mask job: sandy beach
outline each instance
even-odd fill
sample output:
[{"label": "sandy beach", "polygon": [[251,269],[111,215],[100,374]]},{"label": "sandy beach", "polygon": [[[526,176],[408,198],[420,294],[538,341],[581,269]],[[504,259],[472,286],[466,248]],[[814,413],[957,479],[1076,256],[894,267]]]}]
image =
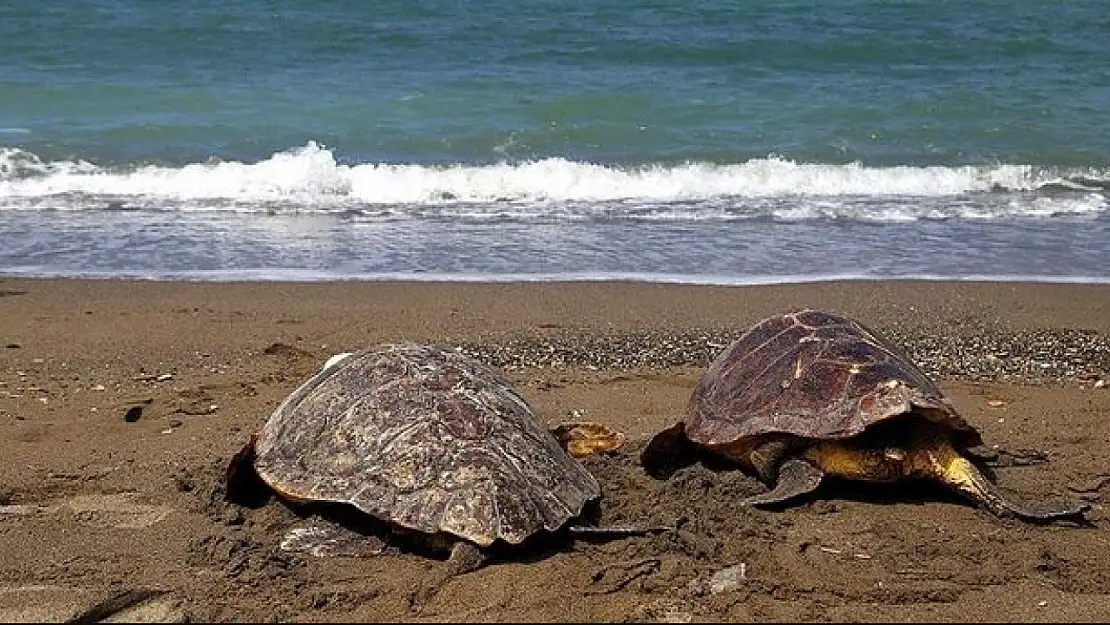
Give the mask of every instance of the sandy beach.
[{"label": "sandy beach", "polygon": [[[216,621],[946,621],[1104,621],[1110,618],[1110,535],[1105,504],[1110,478],[1110,286],[951,282],[847,282],[770,286],[723,287],[628,283],[190,283],[0,278],[0,616],[7,620],[65,620],[80,615],[102,617],[131,602],[129,619]],[[226,464],[281,400],[334,353],[399,339],[458,347],[503,369],[547,424],[583,417],[619,429],[628,437],[621,450],[584,461],[603,486],[599,520],[675,526],[674,532],[601,541],[579,541],[511,555],[452,580],[419,611],[407,601],[414,583],[443,561],[411,553],[324,558],[279,550],[279,540],[299,519],[277,500],[255,509],[222,500]],[[827,308],[854,316],[901,343],[999,454],[992,463],[1000,484],[1021,494],[1089,501],[1088,525],[1004,520],[935,489],[885,489],[863,485],[824,489],[813,499],[782,510],[739,509],[735,500],[765,488],[744,472],[694,465],[663,481],[646,476],[637,453],[651,435],[680,419],[692,388],[716,352],[766,315],[801,307]],[[123,597],[97,614],[87,611],[102,601]]]}]

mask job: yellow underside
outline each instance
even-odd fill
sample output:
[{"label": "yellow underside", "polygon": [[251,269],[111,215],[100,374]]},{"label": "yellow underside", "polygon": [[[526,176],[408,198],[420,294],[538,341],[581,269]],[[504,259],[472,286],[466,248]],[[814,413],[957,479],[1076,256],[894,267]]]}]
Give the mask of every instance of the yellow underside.
[{"label": "yellow underside", "polygon": [[857,448],[834,440],[817,444],[807,452],[806,457],[828,475],[849,479],[884,482],[889,482],[904,478],[915,477],[935,479],[962,491],[969,492],[976,491],[971,464],[946,443],[937,443],[904,450],[899,453],[884,449]]}]

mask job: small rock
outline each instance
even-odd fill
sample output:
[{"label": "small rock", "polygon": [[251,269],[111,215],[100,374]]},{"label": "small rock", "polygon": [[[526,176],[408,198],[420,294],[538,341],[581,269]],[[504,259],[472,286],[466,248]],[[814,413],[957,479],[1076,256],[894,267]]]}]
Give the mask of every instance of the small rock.
[{"label": "small rock", "polygon": [[990,400],[986,403],[989,407],[996,408],[1001,407],[1006,405],[1006,401],[994,399],[996,400]]},{"label": "small rock", "polygon": [[708,585],[708,589],[711,594],[718,594],[739,588],[746,579],[746,563],[742,563],[719,570],[714,573],[709,580]]},{"label": "small rock", "polygon": [[125,413],[124,418],[125,422],[132,423],[139,421],[142,415],[143,409],[143,405],[136,405],[128,408]]},{"label": "small rock", "polygon": [[173,375],[169,373],[165,373],[160,375],[156,377],[156,381],[160,381],[159,382],[171,380],[173,377]]},{"label": "small rock", "polygon": [[1096,381],[1095,381],[1093,385],[1094,388],[1102,388],[1106,386],[1106,382],[1104,379],[1100,379]]},{"label": "small rock", "polygon": [[93,387],[92,388],[93,391],[101,391],[101,392],[106,390],[105,386],[101,384],[98,384]]}]

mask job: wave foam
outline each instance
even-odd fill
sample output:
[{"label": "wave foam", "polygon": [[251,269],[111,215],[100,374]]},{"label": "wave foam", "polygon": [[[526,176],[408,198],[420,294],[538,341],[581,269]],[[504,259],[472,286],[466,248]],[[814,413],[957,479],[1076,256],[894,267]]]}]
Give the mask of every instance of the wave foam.
[{"label": "wave foam", "polygon": [[[624,167],[551,158],[528,162],[484,165],[342,164],[331,150],[312,142],[254,163],[215,160],[176,167],[149,165],[113,170],[83,160],[47,161],[18,148],[0,148],[0,208],[103,208],[104,203],[154,205],[186,210],[257,209],[281,205],[297,210],[342,211],[377,205],[438,206],[474,203],[484,204],[615,203],[629,206],[692,203],[713,207],[732,202],[818,198],[833,202],[814,202],[785,209],[787,216],[839,215],[836,199],[951,198],[996,192],[1024,193],[1043,189],[1068,190],[1081,194],[1079,207],[1065,208],[1063,212],[1101,212],[1107,205],[1099,192],[1106,188],[1110,172],[1087,170],[1070,174],[1037,169],[1028,165],[898,167],[869,167],[858,164],[800,163],[774,156],[732,164],[694,163]],[[912,214],[896,211],[891,220],[929,218],[931,209]],[[71,198],[69,205],[58,198]]]}]

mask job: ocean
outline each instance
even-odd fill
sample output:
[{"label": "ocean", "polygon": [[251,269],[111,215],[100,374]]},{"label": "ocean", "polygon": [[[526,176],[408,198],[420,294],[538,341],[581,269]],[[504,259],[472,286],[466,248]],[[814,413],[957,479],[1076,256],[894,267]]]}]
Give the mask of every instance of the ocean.
[{"label": "ocean", "polygon": [[388,0],[155,2],[150,0],[6,1],[0,5],[0,276],[134,277],[163,280],[628,280],[721,284],[777,283],[837,279],[904,278],[1110,282],[1110,13],[1104,0],[715,0],[681,3],[652,0]]}]

